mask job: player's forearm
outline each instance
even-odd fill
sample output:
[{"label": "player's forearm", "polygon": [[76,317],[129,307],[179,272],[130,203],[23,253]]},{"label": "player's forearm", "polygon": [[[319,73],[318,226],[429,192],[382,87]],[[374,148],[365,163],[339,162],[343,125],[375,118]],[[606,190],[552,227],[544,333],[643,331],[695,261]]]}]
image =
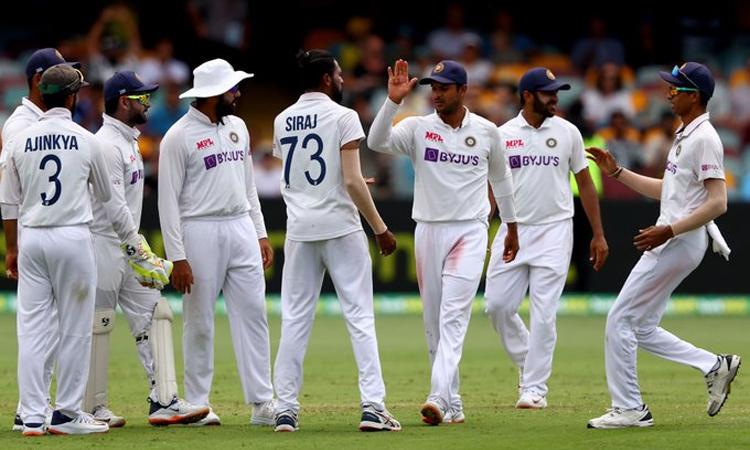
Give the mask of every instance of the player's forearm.
[{"label": "player's forearm", "polygon": [[3,228],[5,237],[6,245],[6,251],[13,251],[17,253],[17,219],[7,219],[3,218]]},{"label": "player's forearm", "polygon": [[360,176],[356,178],[345,180],[346,189],[353,202],[370,226],[375,234],[381,234],[386,231],[387,227],[379,214],[365,182],[364,178]]},{"label": "player's forearm", "polygon": [[705,225],[711,221],[725,213],[727,209],[727,205],[726,196],[722,197],[718,195],[711,196],[700,206],[687,216],[679,220],[671,225],[674,235],[678,235],[695,229]]},{"label": "player's forearm", "polygon": [[392,147],[391,143],[392,127],[393,120],[398,111],[399,105],[387,98],[383,105],[377,114],[371,126],[367,140],[369,148],[375,151],[383,153],[398,153]]},{"label": "player's forearm", "polygon": [[601,218],[600,207],[596,191],[593,183],[579,184],[579,193],[582,205],[591,227],[594,236],[604,236],[604,233]]},{"label": "player's forearm", "polygon": [[661,199],[662,180],[637,174],[623,167],[622,170],[616,178],[619,181],[644,196],[655,199]]}]

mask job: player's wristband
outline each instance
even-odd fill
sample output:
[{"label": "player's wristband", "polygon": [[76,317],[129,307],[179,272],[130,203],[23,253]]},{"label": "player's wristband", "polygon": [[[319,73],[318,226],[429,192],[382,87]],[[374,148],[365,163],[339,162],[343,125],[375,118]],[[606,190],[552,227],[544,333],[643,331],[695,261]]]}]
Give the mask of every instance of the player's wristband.
[{"label": "player's wristband", "polygon": [[608,175],[609,177],[617,179],[621,174],[624,168],[624,167],[621,166],[616,169],[616,170],[609,174]]}]

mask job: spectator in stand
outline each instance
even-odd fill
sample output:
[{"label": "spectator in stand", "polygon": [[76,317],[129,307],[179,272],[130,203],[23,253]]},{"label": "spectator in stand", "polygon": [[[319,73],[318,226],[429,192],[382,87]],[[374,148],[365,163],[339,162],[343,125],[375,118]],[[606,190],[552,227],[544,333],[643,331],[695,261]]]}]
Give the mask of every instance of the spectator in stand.
[{"label": "spectator in stand", "polygon": [[465,41],[464,48],[461,59],[461,62],[466,70],[470,86],[483,87],[487,85],[493,70],[493,65],[486,59],[482,56],[482,40],[478,34],[470,33],[465,35]]},{"label": "spectator in stand", "polygon": [[620,66],[614,63],[606,63],[600,67],[596,74],[595,88],[587,87],[582,94],[581,99],[583,106],[583,116],[590,128],[597,129],[606,125],[613,112],[620,111],[631,121],[635,114],[630,91],[624,87]]},{"label": "spectator in stand", "polygon": [[449,59],[454,60],[458,60],[463,53],[467,35],[472,33],[464,27],[464,8],[462,4],[458,3],[452,3],[446,9],[446,16],[445,26],[430,33],[427,38],[427,44],[433,55],[436,60]]},{"label": "spectator in stand", "polygon": [[185,85],[190,79],[190,69],[186,63],[174,57],[174,47],[173,43],[169,38],[163,37],[157,43],[151,55],[142,59],[138,72],[142,79],[147,83],[156,83],[161,85],[170,82],[176,83],[180,85]]},{"label": "spectator in stand", "polygon": [[599,131],[599,134],[606,140],[606,147],[611,154],[615,157],[620,165],[633,171],[640,173],[645,165],[645,159],[641,149],[640,138],[640,131],[631,126],[630,122],[623,112],[616,111],[611,114],[609,127]]},{"label": "spectator in stand", "polygon": [[592,16],[589,22],[589,36],[581,39],[574,45],[571,53],[571,57],[576,67],[582,72],[584,72],[591,67],[599,67],[606,63],[611,62],[622,66],[625,62],[625,53],[623,43],[618,39],[607,36],[607,23],[602,17]]},{"label": "spectator in stand", "polygon": [[679,123],[671,111],[663,112],[660,120],[657,125],[646,131],[643,140],[643,153],[645,169],[645,175],[657,178],[662,178],[668,154],[671,148],[675,132]]},{"label": "spectator in stand", "polygon": [[[281,159],[274,158],[270,148],[260,151],[256,151],[261,155],[255,159],[254,166],[256,187],[259,198],[263,199],[268,198],[281,198],[280,184],[282,177],[282,166]],[[271,147],[269,142],[265,147]]]}]

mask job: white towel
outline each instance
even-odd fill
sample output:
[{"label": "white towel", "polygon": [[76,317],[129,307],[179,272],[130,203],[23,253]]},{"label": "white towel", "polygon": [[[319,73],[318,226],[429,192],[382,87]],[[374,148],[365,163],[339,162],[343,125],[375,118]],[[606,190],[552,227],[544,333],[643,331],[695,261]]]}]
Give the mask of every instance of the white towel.
[{"label": "white towel", "polygon": [[713,252],[721,254],[728,262],[731,250],[727,244],[720,231],[717,225],[712,221],[706,225],[707,231],[713,242],[712,246]]}]

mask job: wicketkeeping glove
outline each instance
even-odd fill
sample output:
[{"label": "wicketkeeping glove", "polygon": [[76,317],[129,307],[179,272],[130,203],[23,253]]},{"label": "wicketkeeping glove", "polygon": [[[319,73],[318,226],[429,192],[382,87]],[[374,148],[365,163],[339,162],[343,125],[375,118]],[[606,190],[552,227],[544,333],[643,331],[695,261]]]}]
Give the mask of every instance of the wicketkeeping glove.
[{"label": "wicketkeeping glove", "polygon": [[168,260],[161,259],[151,251],[150,247],[144,237],[139,234],[136,240],[122,244],[121,247],[127,257],[128,263],[133,270],[136,278],[141,285],[160,290],[169,283],[169,277],[173,268],[173,263]]}]

